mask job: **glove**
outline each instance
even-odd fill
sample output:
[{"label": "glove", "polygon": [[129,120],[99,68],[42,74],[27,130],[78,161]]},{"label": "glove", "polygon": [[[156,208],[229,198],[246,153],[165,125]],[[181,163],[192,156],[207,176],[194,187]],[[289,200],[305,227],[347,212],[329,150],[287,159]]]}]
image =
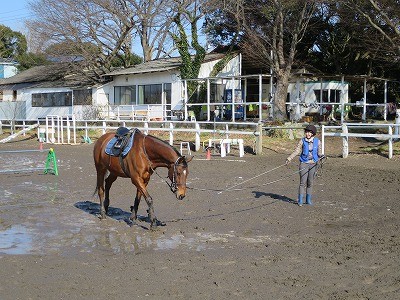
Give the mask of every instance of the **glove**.
[{"label": "glove", "polygon": [[286,158],[285,165],[287,165],[291,162],[289,161],[291,160],[287,159]]}]

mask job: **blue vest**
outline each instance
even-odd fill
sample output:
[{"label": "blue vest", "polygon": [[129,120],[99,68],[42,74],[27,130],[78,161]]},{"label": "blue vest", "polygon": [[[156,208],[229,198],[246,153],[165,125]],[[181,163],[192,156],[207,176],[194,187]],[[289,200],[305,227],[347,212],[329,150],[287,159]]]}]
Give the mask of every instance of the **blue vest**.
[{"label": "blue vest", "polygon": [[[309,160],[309,142],[307,142],[305,138],[302,139],[303,143],[302,152],[300,156],[300,161],[303,162],[308,162]],[[313,142],[312,157],[314,162],[317,162],[319,159],[318,155],[318,151],[319,139],[316,137],[314,137]]]}]

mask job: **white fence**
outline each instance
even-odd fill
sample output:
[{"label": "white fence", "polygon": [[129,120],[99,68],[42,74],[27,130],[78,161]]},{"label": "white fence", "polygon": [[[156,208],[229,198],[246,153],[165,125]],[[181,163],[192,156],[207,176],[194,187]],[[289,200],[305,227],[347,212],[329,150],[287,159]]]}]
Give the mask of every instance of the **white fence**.
[{"label": "white fence", "polygon": [[[348,157],[349,151],[349,137],[368,138],[373,138],[381,140],[388,140],[388,145],[389,159],[393,158],[393,141],[400,138],[399,132],[400,124],[396,123],[397,124],[369,124],[359,123],[355,124],[349,123],[345,123],[340,126],[321,126],[322,136],[322,150],[325,154],[325,137],[329,136],[334,137],[341,137],[343,140],[343,149],[342,154],[343,158]],[[371,133],[361,132],[367,129],[385,129],[388,133]],[[348,132],[350,128],[352,132]]]},{"label": "white fence", "polygon": [[[218,122],[174,121],[136,121],[128,120],[124,121],[102,120],[94,120],[76,121],[73,117],[69,116],[60,117],[52,115],[45,119],[33,120],[16,120],[15,125],[16,130],[22,130],[26,128],[31,124],[38,123],[38,137],[45,137],[44,141],[48,143],[71,144],[76,143],[76,132],[79,130],[84,132],[83,137],[89,137],[89,130],[101,130],[103,134],[111,130],[115,130],[121,126],[132,128],[135,127],[147,134],[153,131],[162,131],[169,132],[169,142],[172,146],[174,142],[174,133],[179,132],[183,132],[192,133],[195,141],[195,150],[198,151],[201,147],[201,134],[209,134],[211,139],[229,139],[233,135],[244,135],[253,136],[256,141],[256,154],[262,153],[262,128],[261,124],[251,123]],[[0,133],[3,127],[11,127],[11,125],[0,121]],[[46,130],[41,133],[41,128]],[[64,139],[64,133],[68,135]]]},{"label": "white fence", "polygon": [[[117,122],[112,120],[94,120],[76,121],[70,117],[64,117],[50,116],[46,119],[32,120],[16,120],[15,125],[16,129],[23,130],[34,124],[38,124],[38,137],[40,137],[41,129],[46,128],[45,134],[47,142],[66,144],[76,143],[76,134],[77,130],[84,132],[83,137],[89,137],[89,130],[100,130],[104,133],[111,130],[114,130],[121,126],[138,128],[147,134],[153,131],[162,131],[169,132],[169,142],[172,146],[174,142],[174,133],[181,132],[192,133],[195,141],[195,150],[198,151],[201,147],[201,134],[209,134],[210,139],[228,139],[233,135],[247,135],[255,138],[255,150],[256,154],[262,154],[262,141],[263,131],[267,129],[280,129],[285,130],[300,129],[305,128],[300,126],[288,127],[263,127],[261,123],[243,122],[239,123],[233,122],[161,121],[147,121],[135,122],[130,120]],[[322,136],[321,140],[323,153],[325,153],[325,137],[341,137],[343,144],[343,157],[346,158],[349,153],[349,137],[368,138],[373,138],[388,141],[389,158],[393,158],[393,142],[400,137],[400,118],[396,118],[396,124],[376,124],[354,123],[345,123],[340,126],[321,126],[321,132]],[[0,120],[0,134],[3,127],[7,127],[12,128],[11,124]],[[387,133],[368,133],[374,129],[383,129]],[[68,135],[64,141],[64,133]]]}]

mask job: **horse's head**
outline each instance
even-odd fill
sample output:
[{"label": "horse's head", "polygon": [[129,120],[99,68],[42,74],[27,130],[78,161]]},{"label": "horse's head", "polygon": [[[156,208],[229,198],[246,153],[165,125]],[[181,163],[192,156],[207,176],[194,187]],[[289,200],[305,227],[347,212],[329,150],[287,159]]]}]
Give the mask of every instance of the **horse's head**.
[{"label": "horse's head", "polygon": [[180,156],[174,163],[170,165],[168,172],[168,176],[171,181],[171,186],[170,184],[171,191],[175,193],[177,199],[181,200],[185,197],[186,193],[186,180],[189,172],[188,167],[188,162],[192,161],[192,156],[187,157],[185,156]]}]

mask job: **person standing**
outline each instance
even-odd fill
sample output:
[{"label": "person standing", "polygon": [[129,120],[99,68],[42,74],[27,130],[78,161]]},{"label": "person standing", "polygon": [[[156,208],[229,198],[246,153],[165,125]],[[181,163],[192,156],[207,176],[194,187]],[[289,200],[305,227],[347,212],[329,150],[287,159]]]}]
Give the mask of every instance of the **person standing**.
[{"label": "person standing", "polygon": [[317,168],[317,164],[320,159],[324,157],[322,153],[322,149],[320,140],[316,136],[317,130],[314,125],[308,125],[305,129],[305,135],[298,143],[295,149],[291,155],[286,159],[286,166],[292,161],[295,156],[299,155],[299,167],[300,181],[298,195],[298,205],[301,206],[303,205],[303,197],[306,193],[306,204],[312,205],[312,191],[314,179],[316,172]]}]

